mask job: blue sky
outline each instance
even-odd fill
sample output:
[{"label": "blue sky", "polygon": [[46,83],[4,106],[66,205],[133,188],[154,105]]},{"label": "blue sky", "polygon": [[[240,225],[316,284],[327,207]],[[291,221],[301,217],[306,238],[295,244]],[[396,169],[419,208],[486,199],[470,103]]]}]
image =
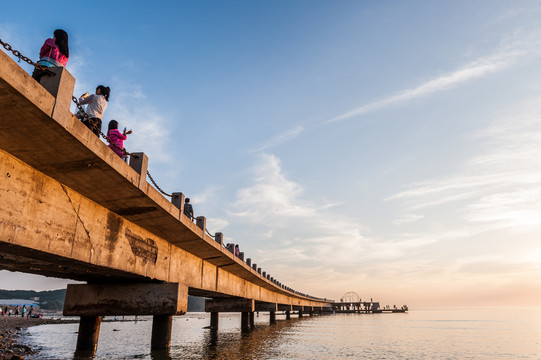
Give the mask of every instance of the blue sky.
[{"label": "blue sky", "polygon": [[[281,282],[317,296],[337,298],[349,290],[367,297],[416,306],[535,305],[541,301],[541,248],[537,235],[541,229],[540,155],[541,151],[541,68],[541,4],[530,1],[227,1],[113,2],[98,6],[60,1],[44,15],[41,5],[16,2],[1,5],[0,37],[31,58],[36,58],[41,45],[56,27],[69,31],[71,58],[66,68],[77,78],[76,95],[93,89],[100,83],[113,89],[104,122],[115,119],[135,132],[125,144],[129,151],[143,151],[149,155],[151,172],[164,190],[185,192],[192,200],[197,215],[207,215],[209,231],[224,231],[227,242],[234,242]],[[55,288],[64,284],[0,271],[0,282],[16,288],[24,278],[29,287]]]}]

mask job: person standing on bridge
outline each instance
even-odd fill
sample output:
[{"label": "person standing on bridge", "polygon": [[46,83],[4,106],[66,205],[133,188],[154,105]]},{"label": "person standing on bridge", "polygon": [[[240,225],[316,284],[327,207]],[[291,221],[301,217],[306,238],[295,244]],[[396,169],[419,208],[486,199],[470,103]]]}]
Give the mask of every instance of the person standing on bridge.
[{"label": "person standing on bridge", "polygon": [[188,217],[193,221],[194,215],[194,213],[192,205],[189,198],[187,198],[185,199],[184,210],[184,214]]},{"label": "person standing on bridge", "polygon": [[86,114],[88,115],[88,119],[84,119],[83,122],[98,138],[101,131],[102,120],[104,112],[107,106],[107,102],[109,101],[110,92],[110,88],[100,85],[96,88],[95,94],[88,95],[90,94],[88,92],[84,94],[80,97],[79,102],[82,105],[87,105],[86,110]]},{"label": "person standing on bridge", "polygon": [[[40,49],[40,59],[36,64],[48,67],[65,67],[68,61],[69,57],[68,35],[63,29],[56,29],[53,34],[53,38],[48,38]],[[41,77],[46,73],[45,71],[37,68],[35,68],[31,76],[37,81],[40,82]]]},{"label": "person standing on bridge", "polygon": [[109,147],[119,156],[125,161],[127,161],[127,157],[124,152],[123,141],[127,139],[127,135],[132,133],[132,130],[126,131],[125,127],[122,134],[118,129],[118,122],[115,120],[111,120],[108,126],[107,139],[109,142]]}]

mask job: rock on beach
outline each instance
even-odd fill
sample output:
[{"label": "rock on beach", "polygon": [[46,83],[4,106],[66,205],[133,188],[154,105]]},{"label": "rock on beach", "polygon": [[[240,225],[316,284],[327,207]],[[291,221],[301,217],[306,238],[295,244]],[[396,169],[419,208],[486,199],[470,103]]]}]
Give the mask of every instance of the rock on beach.
[{"label": "rock on beach", "polygon": [[28,327],[45,324],[52,324],[78,322],[70,320],[60,320],[37,318],[26,318],[11,316],[0,316],[0,360],[15,360],[24,359],[25,356],[35,354],[37,350],[31,349],[28,345],[21,344],[17,341],[22,330]]}]

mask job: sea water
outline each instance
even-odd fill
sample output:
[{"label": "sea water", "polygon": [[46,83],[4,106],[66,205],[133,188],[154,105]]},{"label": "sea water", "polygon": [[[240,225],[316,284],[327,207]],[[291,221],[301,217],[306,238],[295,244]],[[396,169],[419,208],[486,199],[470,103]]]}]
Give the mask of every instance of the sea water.
[{"label": "sea water", "polygon": [[[192,313],[174,318],[170,352],[150,352],[151,317],[127,322],[102,322],[98,347],[95,359],[222,359],[226,360],[249,359],[322,359],[500,359],[541,359],[541,308],[497,308],[489,309],[412,310],[404,314],[341,314],[285,319],[285,315],[277,315],[277,324],[269,325],[269,314],[260,313],[255,319],[255,329],[247,333],[242,333],[240,327],[240,314],[220,314],[218,331],[206,328],[210,322],[210,315],[201,313]],[[73,359],[77,336],[78,324],[54,324],[37,326],[26,330],[21,341],[42,350],[32,359]]]}]

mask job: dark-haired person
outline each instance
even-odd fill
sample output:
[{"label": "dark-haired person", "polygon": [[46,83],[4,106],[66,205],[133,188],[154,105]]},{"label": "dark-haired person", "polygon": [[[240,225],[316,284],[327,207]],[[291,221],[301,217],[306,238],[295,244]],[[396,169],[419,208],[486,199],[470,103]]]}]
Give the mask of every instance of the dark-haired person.
[{"label": "dark-haired person", "polygon": [[193,221],[194,216],[194,212],[192,204],[190,203],[190,199],[188,198],[185,199],[184,210],[184,214],[188,217]]},{"label": "dark-haired person", "polygon": [[[65,67],[68,61],[69,57],[68,35],[63,29],[56,29],[53,34],[53,38],[48,38],[40,49],[40,59],[37,64],[48,67]],[[41,78],[45,73],[45,71],[37,68],[35,68],[32,74],[32,77],[39,82]]]},{"label": "dark-haired person", "polygon": [[87,105],[85,112],[88,115],[89,119],[84,119],[83,122],[92,132],[99,137],[99,134],[101,130],[102,120],[104,112],[107,106],[107,102],[109,101],[110,92],[110,88],[100,85],[96,89],[95,94],[91,94],[85,93],[80,97],[79,102],[82,105]]},{"label": "dark-haired person", "polygon": [[127,157],[123,151],[124,147],[123,146],[123,141],[127,139],[127,135],[132,133],[132,130],[126,131],[125,127],[122,134],[118,129],[118,122],[115,120],[111,120],[108,126],[107,139],[109,142],[109,147],[119,156],[125,161],[127,161]]}]

